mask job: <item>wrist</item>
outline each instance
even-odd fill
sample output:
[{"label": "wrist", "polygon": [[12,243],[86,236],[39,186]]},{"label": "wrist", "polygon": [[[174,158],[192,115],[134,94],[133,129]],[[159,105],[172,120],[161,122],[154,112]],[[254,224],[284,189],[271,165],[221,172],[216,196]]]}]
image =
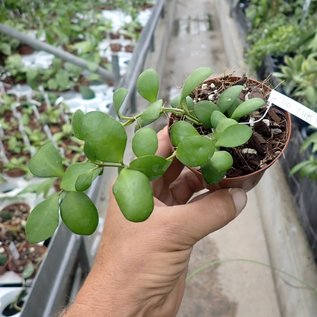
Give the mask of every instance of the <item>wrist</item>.
[{"label": "wrist", "polygon": [[74,302],[66,313],[65,317],[79,316],[110,317],[144,317],[148,315],[145,312],[145,306],[138,293],[138,289],[128,277],[127,278],[118,280],[117,276],[122,276],[111,272],[104,269],[102,270],[95,266],[87,278],[83,286],[77,296]]}]

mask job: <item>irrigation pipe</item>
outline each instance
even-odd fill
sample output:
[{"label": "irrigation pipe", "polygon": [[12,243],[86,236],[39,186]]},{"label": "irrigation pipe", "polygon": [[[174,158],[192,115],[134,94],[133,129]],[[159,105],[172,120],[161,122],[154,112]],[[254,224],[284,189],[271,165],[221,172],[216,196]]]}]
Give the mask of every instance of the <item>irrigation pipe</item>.
[{"label": "irrigation pipe", "polygon": [[61,49],[55,47],[44,42],[42,42],[30,36],[16,30],[6,25],[0,23],[0,31],[8,36],[16,39],[23,43],[24,43],[32,47],[36,50],[40,50],[45,51],[52,54],[57,57],[65,61],[73,64],[94,73],[98,74],[104,79],[113,81],[114,79],[113,73],[93,63],[89,62]]}]

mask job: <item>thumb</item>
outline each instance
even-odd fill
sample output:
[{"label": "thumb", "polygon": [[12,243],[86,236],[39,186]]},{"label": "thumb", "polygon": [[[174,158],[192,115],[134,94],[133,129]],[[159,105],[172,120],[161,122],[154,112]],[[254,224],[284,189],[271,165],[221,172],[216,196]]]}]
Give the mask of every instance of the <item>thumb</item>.
[{"label": "thumb", "polygon": [[223,227],[235,218],[244,208],[247,202],[247,196],[244,190],[236,188],[233,188],[228,190],[226,189],[216,191],[212,193],[203,195],[194,201],[185,205],[173,206],[174,210],[171,214],[172,217],[176,217],[179,225],[194,239],[194,243],[198,241],[207,235]]}]

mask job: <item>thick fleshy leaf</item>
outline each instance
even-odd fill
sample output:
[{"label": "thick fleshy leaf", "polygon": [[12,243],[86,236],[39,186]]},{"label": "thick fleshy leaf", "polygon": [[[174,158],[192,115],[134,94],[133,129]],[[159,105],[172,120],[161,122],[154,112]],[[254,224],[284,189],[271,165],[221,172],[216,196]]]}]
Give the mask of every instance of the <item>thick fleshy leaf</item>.
[{"label": "thick fleshy leaf", "polygon": [[61,216],[63,221],[68,228],[73,232],[77,234],[84,235],[89,235],[93,233],[97,228],[99,219],[98,214],[97,208],[86,194],[81,192],[66,192],[65,196],[62,201],[60,206]]},{"label": "thick fleshy leaf", "polygon": [[156,153],[158,147],[158,143],[157,134],[153,129],[149,128],[142,128],[136,132],[132,140],[132,147],[133,151],[136,156],[152,155]]},{"label": "thick fleshy leaf", "polygon": [[143,156],[136,159],[131,162],[129,168],[135,170],[137,170],[141,172],[147,176],[151,181],[163,175],[170,165],[171,163],[172,162],[162,157],[153,155],[145,155],[147,156]]},{"label": "thick fleshy leaf", "polygon": [[218,106],[212,102],[211,101],[203,100],[201,101],[200,101],[194,105],[194,110],[195,114],[197,117],[201,122],[205,128],[211,128],[211,120],[210,120],[212,112],[216,110],[218,110]]},{"label": "thick fleshy leaf", "polygon": [[102,168],[98,168],[93,170],[92,170],[78,176],[78,177],[75,183],[75,190],[81,192],[79,191],[84,191],[88,189],[97,176],[102,172]]},{"label": "thick fleshy leaf", "polygon": [[237,98],[226,112],[226,115],[229,117],[231,117],[232,114],[239,105],[243,102],[242,100]]},{"label": "thick fleshy leaf", "polygon": [[90,145],[90,144],[86,142],[84,145],[84,152],[88,159],[92,161],[96,161],[97,159],[97,157],[95,152],[93,146]]},{"label": "thick fleshy leaf", "polygon": [[76,187],[75,185],[77,180],[80,175],[84,174],[89,173],[93,174],[96,169],[97,165],[94,164],[89,162],[85,162],[83,163],[75,163],[69,166],[66,170],[61,181],[61,188],[66,191],[76,191]]},{"label": "thick fleshy leaf", "polygon": [[203,136],[192,136],[183,139],[179,144],[176,151],[176,155],[177,159],[187,166],[192,167],[201,166],[205,165],[208,160],[213,154],[215,150],[215,146],[211,139],[207,137]]},{"label": "thick fleshy leaf", "polygon": [[181,97],[180,95],[175,97],[171,100],[170,104],[171,102],[171,107],[175,108],[179,108],[180,106]]},{"label": "thick fleshy leaf", "polygon": [[[180,106],[181,100],[181,95],[177,96],[171,100],[171,106],[174,108],[181,108],[181,104]],[[185,100],[186,102],[187,108],[191,113],[194,109],[194,104],[193,99],[189,96],[187,96]]]},{"label": "thick fleshy leaf", "polygon": [[266,101],[260,98],[251,98],[253,99],[249,99],[240,104],[234,111],[231,116],[231,118],[236,120],[239,121],[239,119],[258,109],[263,106],[266,102]]},{"label": "thick fleshy leaf", "polygon": [[93,111],[86,114],[83,119],[83,128],[85,140],[85,153],[88,152],[90,160],[93,157],[98,160],[108,162],[122,162],[127,140],[126,132],[123,126],[116,120],[110,116],[99,111]]},{"label": "thick fleshy leaf", "polygon": [[157,73],[154,69],[150,68],[141,73],[138,78],[136,86],[138,91],[141,96],[147,100],[152,103],[156,101],[157,99],[159,88],[159,77]]},{"label": "thick fleshy leaf", "polygon": [[192,113],[194,112],[194,104],[193,99],[189,96],[187,96],[185,100],[186,102],[187,108],[191,114]]},{"label": "thick fleshy leaf", "polygon": [[128,93],[128,91],[126,88],[122,87],[117,89],[116,89],[113,95],[113,102],[114,108],[118,116],[120,116],[120,109],[122,105],[124,100]]},{"label": "thick fleshy leaf", "polygon": [[193,127],[193,125],[188,122],[184,121],[177,121],[171,126],[169,134],[170,132],[171,141],[174,146],[178,146],[178,145],[184,138],[192,136],[199,136],[199,134],[197,130]]},{"label": "thick fleshy leaf", "polygon": [[30,243],[37,243],[47,239],[53,235],[59,223],[59,199],[58,192],[40,203],[34,208],[28,217],[25,230],[27,239]]},{"label": "thick fleshy leaf", "polygon": [[154,206],[154,202],[152,188],[150,184],[149,180],[146,175],[138,171],[125,168],[121,170],[119,175],[113,187],[113,192],[120,209],[125,217],[129,220],[135,222],[140,222],[145,220],[149,217],[153,210]]},{"label": "thick fleshy leaf", "polygon": [[225,176],[226,174],[227,173],[222,171],[218,171],[211,165],[207,165],[203,167],[202,166],[201,170],[204,180],[209,184],[216,184],[222,180]]},{"label": "thick fleshy leaf", "polygon": [[223,179],[227,171],[232,167],[233,163],[233,159],[230,153],[229,153],[225,151],[218,151],[214,153],[214,154],[208,161],[206,165],[201,168],[203,176],[206,182],[210,184],[214,184],[217,183]]},{"label": "thick fleshy leaf", "polygon": [[219,147],[236,147],[246,143],[250,138],[252,134],[252,130],[249,126],[241,124],[235,124],[237,125],[232,125],[228,127],[222,132],[218,134],[217,132],[217,137],[216,146]]},{"label": "thick fleshy leaf", "polygon": [[239,123],[235,120],[229,118],[225,118],[221,120],[220,120],[217,126],[216,131],[217,133],[221,133],[227,128],[232,125],[238,124]]},{"label": "thick fleshy leaf", "polygon": [[80,175],[93,171],[96,167],[96,165],[92,163],[86,162],[84,163],[75,163],[69,166],[66,170],[63,176],[61,183],[61,188],[66,191],[76,191],[76,186],[75,188],[76,181]]},{"label": "thick fleshy leaf", "polygon": [[233,163],[233,159],[230,153],[226,151],[216,151],[210,160],[208,164],[210,164],[218,171],[227,171],[232,167]]},{"label": "thick fleshy leaf", "polygon": [[84,112],[79,109],[73,114],[72,119],[72,127],[74,135],[79,139],[84,140],[83,123],[83,119],[85,115]]},{"label": "thick fleshy leaf", "polygon": [[183,86],[181,95],[181,99],[183,99],[187,96],[196,88],[213,73],[212,69],[207,67],[200,67],[193,71],[186,79]]},{"label": "thick fleshy leaf", "polygon": [[29,168],[32,174],[39,177],[60,177],[63,175],[64,171],[61,157],[58,151],[52,143],[46,143],[41,147],[31,159],[29,163]]},{"label": "thick fleshy leaf", "polygon": [[136,129],[142,128],[143,127],[153,122],[158,119],[161,115],[162,105],[163,105],[163,101],[161,99],[149,105],[141,115],[138,119],[136,125]]},{"label": "thick fleshy leaf", "polygon": [[239,98],[240,94],[244,87],[245,86],[240,85],[236,85],[228,88],[220,95],[218,99],[217,104],[221,112],[224,113],[236,102],[237,98]]},{"label": "thick fleshy leaf", "polygon": [[213,128],[216,128],[221,120],[228,118],[221,112],[217,110],[216,110],[212,112],[210,119],[211,124]]}]

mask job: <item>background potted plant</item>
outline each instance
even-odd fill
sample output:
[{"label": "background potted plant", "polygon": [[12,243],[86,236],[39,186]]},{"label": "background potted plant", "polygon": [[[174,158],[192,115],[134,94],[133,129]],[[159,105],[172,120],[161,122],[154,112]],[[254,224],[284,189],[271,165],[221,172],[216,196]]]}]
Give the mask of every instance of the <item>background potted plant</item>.
[{"label": "background potted plant", "polygon": [[[164,174],[175,157],[194,172],[201,174],[205,182],[217,187],[242,187],[249,189],[256,184],[265,169],[275,162],[287,144],[290,136],[290,116],[282,111],[272,109],[266,102],[270,89],[263,84],[243,77],[226,76],[217,79],[207,80],[213,72],[210,68],[204,67],[197,69],[187,77],[182,88],[181,94],[168,105],[158,98],[159,86],[159,78],[155,70],[147,69],[138,77],[137,86],[138,93],[149,102],[149,106],[141,113],[133,116],[125,116],[119,110],[128,92],[125,88],[120,88],[115,91],[113,97],[113,105],[121,122],[106,114],[99,111],[93,111],[86,114],[79,110],[74,113],[72,120],[74,135],[84,142],[84,152],[88,160],[70,165],[64,170],[62,158],[52,143],[46,143],[32,158],[29,165],[31,172],[38,177],[57,177],[61,179],[59,192],[53,194],[36,206],[30,214],[26,227],[27,237],[32,243],[44,240],[51,236],[58,225],[60,216],[68,228],[75,233],[87,235],[93,233],[98,223],[98,213],[96,207],[85,193],[96,177],[103,172],[104,167],[117,167],[119,172],[113,188],[113,193],[124,216],[131,221],[145,221],[150,215],[154,206],[153,194],[150,182]],[[168,159],[155,154],[158,144],[156,132],[147,126],[165,114],[169,115],[169,132],[174,151]],[[125,126],[135,123],[135,133],[132,140],[132,148],[136,158],[126,164],[123,159],[127,141]],[[254,164],[249,173],[256,174],[256,180],[246,181],[248,172],[237,173],[242,158],[252,157],[246,165]],[[239,175],[243,178],[232,184],[227,182],[230,178],[234,181]],[[251,157],[261,152],[264,156]]]}]

